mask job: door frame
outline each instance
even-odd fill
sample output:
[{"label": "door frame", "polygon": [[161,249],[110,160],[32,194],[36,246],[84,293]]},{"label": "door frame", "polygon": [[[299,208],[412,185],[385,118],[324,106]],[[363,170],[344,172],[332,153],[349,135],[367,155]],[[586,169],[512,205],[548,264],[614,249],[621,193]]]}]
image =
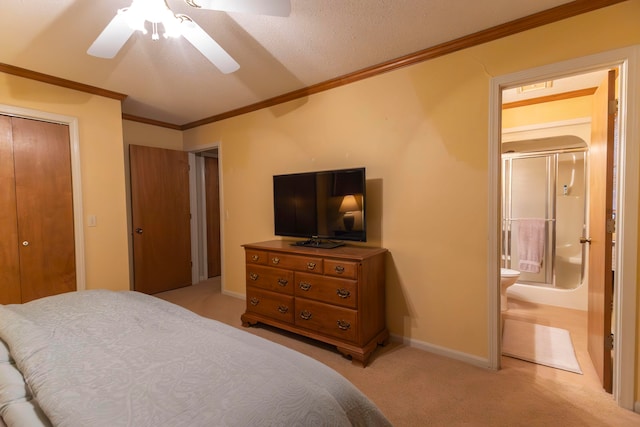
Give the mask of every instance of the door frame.
[{"label": "door frame", "polygon": [[190,200],[192,216],[191,229],[191,234],[192,256],[193,264],[192,273],[193,283],[196,283],[207,278],[201,276],[200,272],[206,273],[207,269],[206,258],[207,254],[206,245],[201,244],[202,236],[206,236],[206,211],[204,187],[204,169],[202,165],[198,165],[197,153],[217,149],[219,166],[218,170],[220,217],[221,287],[221,292],[225,294],[224,277],[225,279],[224,246],[224,199],[223,195],[222,152],[222,148],[219,142],[209,144],[188,152],[190,169]]},{"label": "door frame", "polygon": [[73,205],[74,227],[74,238],[76,269],[76,291],[86,290],[85,256],[84,243],[83,208],[81,181],[82,183],[81,171],[79,133],[78,119],[74,117],[32,109],[0,104],[0,114],[20,118],[37,120],[52,123],[60,124],[68,126],[69,132],[69,139],[71,158],[72,191]]},{"label": "door frame", "polygon": [[488,267],[487,271],[489,368],[499,369],[501,352],[500,290],[500,206],[501,192],[500,188],[501,164],[500,158],[502,90],[536,81],[547,80],[617,66],[620,70],[619,127],[617,202],[618,219],[616,236],[615,315],[613,322],[616,331],[614,339],[613,396],[618,405],[629,410],[634,410],[634,395],[636,376],[635,356],[636,350],[636,314],[638,235],[638,220],[640,149],[638,145],[640,130],[637,118],[640,113],[638,94],[640,88],[638,59],[640,55],[640,46],[631,46],[500,76],[492,78],[490,83],[488,173],[489,184],[488,205]]}]

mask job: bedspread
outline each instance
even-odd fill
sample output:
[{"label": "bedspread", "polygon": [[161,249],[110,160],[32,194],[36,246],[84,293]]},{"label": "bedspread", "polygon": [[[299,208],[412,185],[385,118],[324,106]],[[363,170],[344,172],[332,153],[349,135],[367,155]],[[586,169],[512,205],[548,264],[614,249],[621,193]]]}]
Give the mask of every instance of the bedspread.
[{"label": "bedspread", "polygon": [[243,426],[276,425],[286,426],[341,425],[383,426],[390,424],[375,406],[349,382],[333,370],[308,357],[282,346],[216,321],[204,318],[171,303],[141,293],[93,290],[64,294],[33,301],[25,304],[0,306],[0,338],[8,345],[11,355],[42,410],[54,426]]}]

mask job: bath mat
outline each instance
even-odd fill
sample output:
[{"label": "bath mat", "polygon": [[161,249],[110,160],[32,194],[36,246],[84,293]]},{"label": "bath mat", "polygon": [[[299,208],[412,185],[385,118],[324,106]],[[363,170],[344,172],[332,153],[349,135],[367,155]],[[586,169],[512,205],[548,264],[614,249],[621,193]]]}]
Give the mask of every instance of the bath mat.
[{"label": "bath mat", "polygon": [[576,373],[583,374],[575,355],[575,352],[569,331],[563,329],[545,326],[527,322],[505,319],[504,323],[502,353],[503,355],[543,365]]}]

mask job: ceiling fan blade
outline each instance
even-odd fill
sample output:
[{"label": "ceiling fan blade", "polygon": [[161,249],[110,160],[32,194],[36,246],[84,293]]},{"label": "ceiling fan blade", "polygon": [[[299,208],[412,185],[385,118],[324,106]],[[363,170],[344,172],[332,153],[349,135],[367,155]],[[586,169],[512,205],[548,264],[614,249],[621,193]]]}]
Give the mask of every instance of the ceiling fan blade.
[{"label": "ceiling fan blade", "polygon": [[291,8],[290,0],[185,0],[186,3],[193,7],[207,9],[229,12],[235,12],[250,13],[285,17],[290,16]]},{"label": "ceiling fan blade", "polygon": [[239,64],[214,40],[198,25],[193,21],[189,19],[185,19],[181,24],[182,35],[214,65],[223,73],[227,74],[235,71],[240,68]]},{"label": "ceiling fan blade", "polygon": [[125,18],[125,12],[119,12],[104,29],[89,48],[86,52],[90,55],[102,58],[113,58],[131,36],[135,30],[128,25]]}]

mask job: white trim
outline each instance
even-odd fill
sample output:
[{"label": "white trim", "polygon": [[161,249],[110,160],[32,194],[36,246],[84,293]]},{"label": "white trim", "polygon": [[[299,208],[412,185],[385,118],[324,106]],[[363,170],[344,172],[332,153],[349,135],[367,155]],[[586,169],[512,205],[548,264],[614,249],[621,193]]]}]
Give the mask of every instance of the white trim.
[{"label": "white trim", "polygon": [[220,237],[220,246],[221,268],[221,292],[228,294],[233,294],[226,291],[225,282],[226,275],[225,272],[225,236],[224,238],[225,230],[225,224],[227,217],[225,213],[224,202],[223,164],[223,151],[222,142],[215,143],[218,151],[218,186],[219,188],[218,193],[219,197]]},{"label": "white trim", "polygon": [[541,123],[529,125],[519,126],[510,128],[506,128],[502,130],[502,134],[510,134],[514,133],[539,130],[553,128],[557,128],[573,126],[587,124],[591,123],[591,117],[585,117],[583,118],[566,120],[550,122]]},{"label": "white trim", "polygon": [[465,363],[483,368],[489,367],[489,360],[476,356],[442,347],[396,334],[391,334],[391,340],[413,348],[415,348],[435,354],[460,361]]},{"label": "white trim", "polygon": [[616,235],[616,258],[617,262],[615,279],[616,299],[614,303],[618,310],[618,314],[615,318],[614,361],[613,393],[620,406],[632,410],[634,401],[635,379],[637,374],[635,361],[637,344],[636,340],[638,231],[638,214],[640,151],[638,144],[640,133],[638,118],[640,107],[637,94],[640,89],[638,78],[638,58],[640,54],[640,46],[627,49],[626,61],[621,65],[620,88],[621,95],[619,104],[620,140],[618,156],[618,175],[625,178],[618,181],[618,206],[617,227],[619,231]]},{"label": "white trim", "polygon": [[246,300],[246,294],[224,290],[224,288],[222,288],[221,292],[224,296],[225,295],[237,298],[237,299]]},{"label": "white trim", "polygon": [[[205,164],[204,157],[202,156],[197,157],[197,181],[196,185],[198,190],[197,199],[199,232],[201,236],[207,236],[208,226],[206,219],[207,206],[206,199],[206,189]],[[208,259],[208,244],[204,244],[200,238],[199,240],[198,249],[200,250],[199,259],[202,263],[202,264],[199,270],[200,274],[200,280],[206,280],[208,277],[208,262],[204,262]]]},{"label": "white trim", "polygon": [[196,157],[194,153],[190,152],[188,153],[189,175],[189,197],[191,218],[190,221],[190,232],[191,236],[190,240],[191,252],[191,284],[198,283],[199,279],[200,263],[198,239],[198,225],[200,220],[199,216],[199,212],[197,208],[197,173]]},{"label": "white trim", "polygon": [[499,183],[500,171],[499,167],[501,123],[501,90],[539,80],[545,80],[599,69],[620,67],[620,108],[619,115],[621,126],[618,165],[619,170],[617,242],[615,287],[616,291],[614,324],[616,332],[614,346],[613,396],[620,407],[633,410],[636,373],[635,359],[636,347],[636,311],[637,277],[639,176],[640,159],[638,117],[640,110],[638,103],[638,61],[640,46],[632,46],[492,78],[490,85],[489,127],[489,238],[487,287],[489,298],[488,329],[489,360],[491,367],[499,368],[500,354],[500,343],[497,338],[500,313],[499,296],[499,242],[497,238],[499,231],[499,213],[496,209],[500,193]]},{"label": "white trim", "polygon": [[502,105],[502,87],[492,79],[489,100],[489,120],[488,181],[488,231],[487,242],[488,266],[487,271],[488,323],[487,327],[488,337],[488,366],[492,369],[500,369],[501,346],[500,273],[499,267],[500,235],[501,231],[500,220],[500,209],[501,165],[500,148],[499,144],[501,140],[501,108],[496,108]]},{"label": "white trim", "polygon": [[[221,290],[223,294],[235,296],[235,294],[225,292],[225,269],[224,256],[225,252],[224,247],[224,226],[225,218],[224,214],[223,181],[222,166],[223,162],[222,149],[222,145],[219,141],[189,151],[189,155],[195,157],[195,153],[217,149],[218,155],[218,172],[220,216],[220,239],[221,271]],[[197,208],[197,197],[204,198],[204,192],[198,192],[196,186],[196,181],[198,178],[197,176],[190,184],[190,195],[192,212],[196,212],[196,215],[202,215]],[[191,231],[192,249],[192,259],[200,259],[201,253],[197,243],[199,238],[197,231],[197,227],[192,227]],[[194,253],[194,241],[196,246]],[[199,217],[198,221],[202,220]]]},{"label": "white trim", "polygon": [[86,279],[84,237],[83,214],[82,189],[81,185],[82,179],[81,172],[80,149],[79,126],[77,118],[48,112],[0,104],[0,114],[10,116],[26,118],[67,125],[69,129],[71,165],[74,220],[74,226],[76,274],[76,290],[81,291],[86,289]]}]

